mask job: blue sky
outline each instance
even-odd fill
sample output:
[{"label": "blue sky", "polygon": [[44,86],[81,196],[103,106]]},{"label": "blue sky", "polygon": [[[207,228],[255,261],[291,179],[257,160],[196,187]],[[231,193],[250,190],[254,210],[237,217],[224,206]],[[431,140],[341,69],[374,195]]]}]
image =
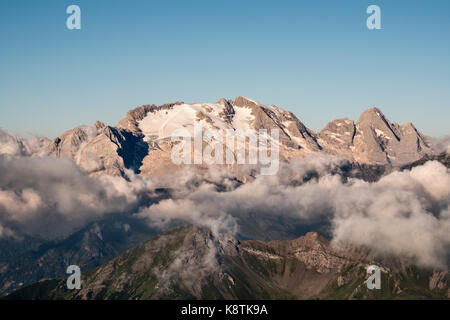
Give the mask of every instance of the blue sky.
[{"label": "blue sky", "polygon": [[[450,134],[450,1],[362,0],[255,1],[249,0],[205,1],[95,0],[1,0],[0,5],[0,126],[11,133],[25,135],[36,134],[54,137],[66,130],[81,124],[93,124],[97,119],[114,126],[128,110],[142,104],[159,104],[180,100],[187,102],[214,102],[222,97],[229,98],[244,95],[267,104],[274,104],[292,111],[311,129],[318,131],[330,120],[346,116],[356,120],[365,108],[378,106],[391,121],[401,122],[411,121],[425,134],[436,136]],[[75,3],[81,7],[82,30],[66,29],[66,7]],[[366,27],[366,8],[371,4],[380,5],[382,30],[369,31]]]}]

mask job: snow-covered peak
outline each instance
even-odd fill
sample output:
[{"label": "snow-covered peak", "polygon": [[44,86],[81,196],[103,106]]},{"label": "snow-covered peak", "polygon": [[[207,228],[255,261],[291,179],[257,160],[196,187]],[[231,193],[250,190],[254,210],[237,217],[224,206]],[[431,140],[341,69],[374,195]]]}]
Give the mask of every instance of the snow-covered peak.
[{"label": "snow-covered peak", "polygon": [[228,105],[224,99],[216,103],[190,104],[183,103],[175,105],[171,109],[156,108],[149,112],[143,119],[138,121],[138,127],[147,140],[158,140],[170,138],[177,129],[183,128],[193,135],[194,123],[201,123],[203,129],[228,130],[253,130],[253,122],[255,118],[250,109],[243,107]]},{"label": "snow-covered peak", "polygon": [[265,105],[247,97],[239,96],[233,100],[220,99],[217,103],[194,103],[190,104],[184,103],[169,104],[159,107],[154,106],[140,107],[128,114],[138,114],[140,117],[132,117],[127,123],[122,120],[119,124],[126,127],[135,127],[134,131],[138,131],[144,135],[146,141],[159,141],[169,139],[176,129],[184,128],[192,137],[195,123],[201,123],[203,129],[228,130],[237,130],[245,132],[252,131],[258,134],[261,129],[269,130],[277,129],[280,133],[280,143],[295,150],[300,149],[314,151],[320,150],[320,147],[316,141],[315,134],[303,125],[303,123],[290,112],[273,105]]}]

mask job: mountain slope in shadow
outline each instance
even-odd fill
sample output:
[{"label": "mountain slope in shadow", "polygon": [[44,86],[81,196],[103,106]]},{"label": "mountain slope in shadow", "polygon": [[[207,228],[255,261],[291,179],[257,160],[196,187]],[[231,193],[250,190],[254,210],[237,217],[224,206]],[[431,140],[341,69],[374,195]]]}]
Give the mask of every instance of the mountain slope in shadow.
[{"label": "mountain slope in shadow", "polygon": [[[450,278],[448,272],[443,272],[420,269],[394,259],[375,260],[365,249],[335,249],[327,239],[317,233],[311,232],[297,239],[266,242],[251,240],[239,241],[232,237],[223,235],[216,235],[204,228],[186,226],[166,233],[142,244],[93,270],[82,274],[81,290],[67,290],[66,279],[45,280],[17,291],[5,298],[10,300],[23,299],[58,299],[217,299],[450,299]],[[382,288],[378,290],[368,290],[366,284],[366,267],[371,264],[377,264],[382,270]]]}]

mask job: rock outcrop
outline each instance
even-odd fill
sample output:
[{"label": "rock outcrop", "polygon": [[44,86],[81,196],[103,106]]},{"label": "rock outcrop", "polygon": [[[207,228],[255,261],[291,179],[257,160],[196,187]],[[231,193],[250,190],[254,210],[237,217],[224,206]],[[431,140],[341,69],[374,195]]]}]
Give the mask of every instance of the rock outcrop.
[{"label": "rock outcrop", "polygon": [[402,125],[396,123],[392,123],[376,108],[372,108],[363,112],[356,125],[356,133],[354,139],[354,160],[361,163],[384,164],[388,163],[397,164],[402,164],[418,160],[426,155],[435,153],[435,150],[425,141],[425,137],[410,123],[406,123]]},{"label": "rock outcrop", "polygon": [[48,147],[48,154],[60,157],[66,157],[71,159],[91,175],[103,174],[116,175],[123,175],[125,170],[130,169],[139,174],[139,169],[142,164],[142,160],[148,151],[148,145],[142,141],[142,137],[124,129],[107,126],[102,123],[97,121],[92,127],[86,126],[78,127],[68,131],[55,139]]}]

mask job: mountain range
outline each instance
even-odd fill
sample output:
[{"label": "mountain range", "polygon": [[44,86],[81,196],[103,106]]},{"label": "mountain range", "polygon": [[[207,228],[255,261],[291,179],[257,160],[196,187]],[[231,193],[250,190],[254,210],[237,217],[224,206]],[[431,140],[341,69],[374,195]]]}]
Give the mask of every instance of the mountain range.
[{"label": "mountain range", "polygon": [[99,121],[92,126],[79,126],[64,133],[52,141],[47,139],[42,142],[45,152],[51,155],[69,157],[92,175],[106,174],[121,175],[127,169],[146,175],[160,174],[175,170],[177,166],[172,163],[170,156],[174,144],[169,138],[176,129],[183,128],[192,133],[194,123],[199,121],[205,129],[252,131],[258,134],[259,130],[279,129],[280,158],[287,161],[291,159],[300,158],[313,154],[331,154],[360,164],[383,165],[387,164],[397,166],[419,160],[425,156],[432,156],[439,153],[438,147],[434,145],[431,140],[422,134],[409,122],[402,125],[390,122],[378,108],[372,108],[363,112],[357,122],[346,118],[334,120],[327,124],[325,128],[318,133],[306,127],[293,113],[273,105],[265,105],[248,98],[240,96],[233,100],[220,99],[217,103],[189,104],[178,102],[158,106],[154,105],[144,105],[129,111],[123,119],[114,127],[108,126]]},{"label": "mountain range", "polygon": [[[83,273],[81,290],[69,290],[66,286],[66,279],[57,279],[45,280],[17,291],[5,299],[59,299],[130,299],[134,300],[141,299],[443,299],[450,298],[450,275],[445,272],[424,270],[405,265],[399,261],[391,260],[384,261],[376,260],[363,249],[350,249],[346,250],[334,248],[327,239],[314,232],[308,233],[298,239],[266,242],[251,240],[239,241],[231,236],[215,235],[207,229],[189,226],[185,226],[171,231],[150,240],[130,250],[95,269]],[[366,268],[375,262],[381,269],[381,290],[369,290],[366,285]]]},{"label": "mountain range", "polygon": [[[272,105],[265,105],[244,96],[231,100],[221,99],[216,103],[190,104],[178,102],[161,105],[144,105],[129,111],[115,127],[98,121],[91,126],[80,126],[65,132],[53,140],[44,138],[31,141],[0,133],[0,295],[13,299],[135,299],[189,298],[202,299],[358,299],[450,298],[449,274],[441,265],[448,265],[448,196],[450,188],[450,157],[438,143],[420,133],[411,123],[399,124],[390,122],[378,108],[365,110],[356,122],[346,118],[331,121],[318,133],[306,127],[293,113]],[[224,166],[227,175],[202,163],[192,168],[174,164],[170,156],[176,144],[171,140],[172,133],[180,128],[192,135],[196,122],[206,129],[260,133],[277,129],[279,133],[280,158],[283,164],[277,174],[266,179],[238,165]],[[376,255],[365,239],[356,239],[356,245],[338,249],[333,245],[337,224],[356,237],[365,231],[369,239],[386,236],[387,255]],[[375,263],[383,268],[383,288],[380,292],[365,288],[366,266]],[[82,291],[65,290],[65,270],[69,264],[79,265],[83,271]],[[427,266],[414,264],[421,255],[434,260]],[[218,225],[233,230],[232,234],[224,234],[210,228]],[[373,229],[362,229],[367,220],[374,224]],[[69,225],[66,232],[56,233],[52,228],[63,229]],[[423,238],[415,237],[419,229]],[[231,221],[235,229],[226,224]]]}]

